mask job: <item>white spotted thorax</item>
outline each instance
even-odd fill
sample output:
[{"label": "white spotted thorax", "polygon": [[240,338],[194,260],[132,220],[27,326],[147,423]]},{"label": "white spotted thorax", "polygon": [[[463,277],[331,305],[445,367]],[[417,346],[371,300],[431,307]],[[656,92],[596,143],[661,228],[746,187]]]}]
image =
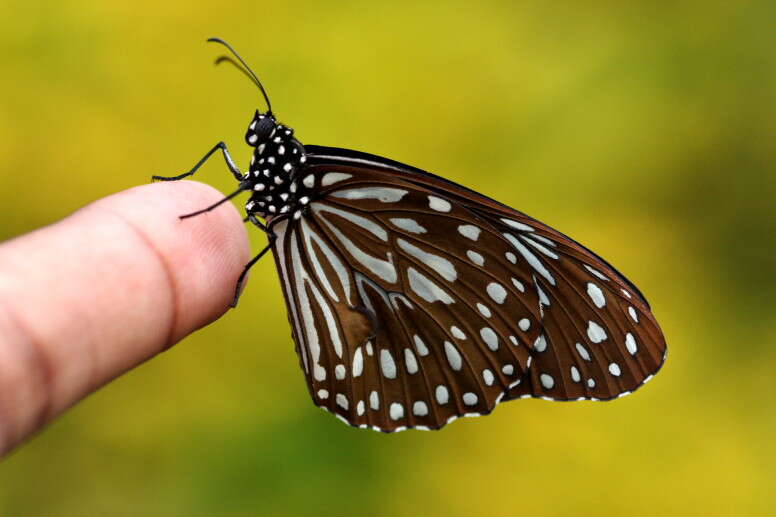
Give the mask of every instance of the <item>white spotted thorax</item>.
[{"label": "white spotted thorax", "polygon": [[261,113],[257,111],[246,133],[245,140],[254,150],[249,170],[245,175],[243,181],[252,194],[246,205],[247,214],[261,217],[269,221],[280,215],[288,214],[298,219],[310,200],[310,189],[303,184],[300,172],[306,161],[304,146],[295,138],[293,129],[277,122],[272,113]]}]

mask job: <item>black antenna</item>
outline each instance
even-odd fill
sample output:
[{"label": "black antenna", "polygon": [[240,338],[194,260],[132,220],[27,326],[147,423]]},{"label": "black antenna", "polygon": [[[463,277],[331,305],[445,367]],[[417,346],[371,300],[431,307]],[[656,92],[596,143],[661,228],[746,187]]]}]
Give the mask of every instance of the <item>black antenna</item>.
[{"label": "black antenna", "polygon": [[271,104],[265,89],[257,76],[238,53],[234,49],[231,45],[222,39],[213,37],[206,40],[209,42],[215,42],[223,45],[236,57],[249,73],[261,91],[264,97],[268,107],[268,114],[272,116],[272,111]]}]

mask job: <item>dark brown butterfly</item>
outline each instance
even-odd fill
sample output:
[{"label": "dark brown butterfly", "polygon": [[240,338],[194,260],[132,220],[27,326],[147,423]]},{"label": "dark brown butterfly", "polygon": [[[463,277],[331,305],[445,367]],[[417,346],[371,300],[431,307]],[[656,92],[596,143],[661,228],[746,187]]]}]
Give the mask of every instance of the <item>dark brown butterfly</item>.
[{"label": "dark brown butterfly", "polygon": [[[256,112],[246,135],[246,142],[255,148],[249,171],[242,174],[221,142],[190,171],[167,181],[190,176],[218,148],[241,186],[221,203],[244,191],[251,191],[246,218],[267,233],[271,243],[247,265],[238,282],[237,293],[247,270],[271,248],[280,274],[297,351],[313,401],[350,425],[387,432],[409,429],[438,429],[459,417],[489,414],[500,401],[534,396],[552,400],[607,400],[629,394],[652,378],[666,358],[666,344],[648,303],[637,288],[603,259],[565,235],[520,212],[462,186],[410,166],[361,152],[300,144],[292,129],[277,122],[259,79],[227,43],[213,37],[232,51],[261,89],[268,104],[267,113]],[[219,204],[185,217],[208,211]]]}]

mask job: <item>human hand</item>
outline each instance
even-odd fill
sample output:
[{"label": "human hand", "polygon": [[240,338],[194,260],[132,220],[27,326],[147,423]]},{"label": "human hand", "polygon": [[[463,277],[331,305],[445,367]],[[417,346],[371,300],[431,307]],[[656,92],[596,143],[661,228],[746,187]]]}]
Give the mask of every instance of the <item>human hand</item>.
[{"label": "human hand", "polygon": [[247,234],[237,210],[229,203],[207,214],[180,221],[178,216],[209,206],[223,197],[218,191],[198,182],[185,181],[141,186],[96,201],[55,224],[0,244],[0,457],[63,411],[117,376],[172,346],[185,336],[220,317],[229,308],[237,278],[250,257]]}]

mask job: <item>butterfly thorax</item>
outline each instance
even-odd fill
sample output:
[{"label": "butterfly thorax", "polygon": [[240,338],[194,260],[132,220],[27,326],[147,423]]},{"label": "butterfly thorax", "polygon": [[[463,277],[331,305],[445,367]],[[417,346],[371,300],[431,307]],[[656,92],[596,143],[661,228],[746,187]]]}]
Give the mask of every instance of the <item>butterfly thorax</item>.
[{"label": "butterfly thorax", "polygon": [[255,148],[251,161],[249,171],[245,174],[243,182],[253,193],[246,205],[246,212],[269,220],[283,214],[293,214],[305,206],[310,197],[301,181],[301,171],[305,166],[306,158],[303,145],[295,138],[293,129],[277,122],[271,114],[262,114],[257,112],[246,134],[246,142]]}]

